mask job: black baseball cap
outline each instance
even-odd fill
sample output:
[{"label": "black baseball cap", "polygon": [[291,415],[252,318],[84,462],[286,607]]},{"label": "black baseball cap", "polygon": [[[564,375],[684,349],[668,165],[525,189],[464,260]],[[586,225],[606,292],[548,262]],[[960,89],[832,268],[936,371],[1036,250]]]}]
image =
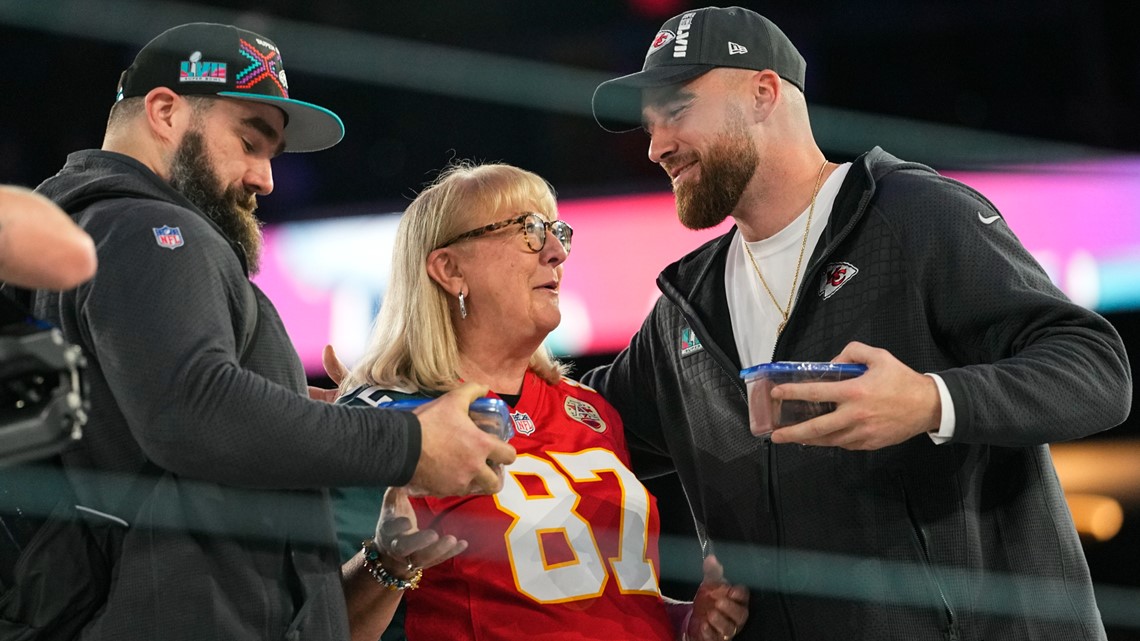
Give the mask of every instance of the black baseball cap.
[{"label": "black baseball cap", "polygon": [[786,35],[767,18],[742,7],[706,7],[681,13],[665,22],[651,42],[641,71],[604,82],[596,88],[592,101],[593,114],[601,127],[612,132],[629,131],[627,123],[635,120],[629,110],[635,107],[640,114],[640,93],[641,89],[667,86],[688,81],[718,67],[729,67],[758,70],[770,69],[803,91],[807,63]]},{"label": "black baseball cap", "polygon": [[336,113],[322,107],[290,98],[288,83],[280,51],[272,41],[258,34],[229,25],[206,23],[190,23],[171,28],[156,37],[143,47],[130,67],[122,73],[115,100],[145,95],[155,87],[166,87],[181,95],[220,96],[265,103],[280,108],[286,115],[285,138],[287,152],[310,152],[332,147],[344,137],[344,125]]}]

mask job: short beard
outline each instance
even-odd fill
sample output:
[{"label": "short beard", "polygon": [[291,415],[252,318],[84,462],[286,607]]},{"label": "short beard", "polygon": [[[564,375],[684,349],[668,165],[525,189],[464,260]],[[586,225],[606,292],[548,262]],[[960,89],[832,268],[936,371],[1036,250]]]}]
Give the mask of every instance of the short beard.
[{"label": "short beard", "polygon": [[240,245],[244,250],[249,272],[254,275],[259,271],[262,245],[261,223],[254,214],[257,207],[256,196],[239,187],[223,188],[221,181],[213,170],[205,150],[205,142],[201,130],[191,128],[184,136],[172,159],[170,184],[218,226],[227,239]]},{"label": "short beard", "polygon": [[731,109],[724,129],[717,137],[704,157],[698,157],[700,164],[700,179],[693,182],[684,182],[674,189],[678,216],[681,223],[687,228],[698,230],[714,227],[726,219],[736,208],[759,163],[759,156],[751,139],[748,135],[742,114],[737,110]]}]

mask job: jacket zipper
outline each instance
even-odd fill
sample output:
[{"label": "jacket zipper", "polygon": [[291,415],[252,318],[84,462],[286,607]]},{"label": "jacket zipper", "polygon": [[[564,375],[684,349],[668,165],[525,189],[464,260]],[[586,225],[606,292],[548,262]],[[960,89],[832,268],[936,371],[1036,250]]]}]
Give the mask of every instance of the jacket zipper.
[{"label": "jacket zipper", "polygon": [[[871,193],[864,192],[856,210],[857,216],[846,225],[840,231],[825,248],[818,258],[810,264],[802,281],[794,301],[798,301],[810,291],[808,283],[813,281],[811,277],[844,239],[862,216],[871,197]],[[769,491],[768,499],[771,506],[771,512],[776,531],[777,562],[780,569],[783,565],[783,542],[782,523],[778,517],[776,509],[776,500],[779,493],[778,476],[775,472],[775,453],[768,440],[766,440],[765,447],[767,455],[767,472]],[[782,588],[778,595],[791,640],[796,638],[792,617]],[[774,362],[784,333],[780,333],[774,342],[769,362]],[[785,325],[785,332],[795,314],[795,307],[792,307]],[[950,628],[954,631],[949,640],[957,641],[956,626],[952,623]],[[778,568],[777,576],[778,584],[782,573]]]},{"label": "jacket zipper", "polygon": [[958,641],[961,636],[955,614],[935,573],[930,556],[929,549],[925,533],[912,510],[905,486],[900,485],[908,518],[922,557],[924,571],[930,582],[936,590],[940,599],[947,624],[945,635],[947,641]]},{"label": "jacket zipper", "polygon": [[[713,341],[709,340],[710,336],[701,323],[695,320],[695,316],[686,310],[687,300],[682,296],[672,297],[666,294],[677,308],[682,316],[696,334],[719,368],[734,381],[737,390],[746,405],[748,401],[745,388],[738,371],[734,371],[725,354]],[[761,443],[762,455],[768,466],[768,473],[764,475],[768,486],[763,494],[767,505],[762,507],[769,514],[776,529],[777,555],[782,554],[782,537],[780,533],[780,521],[776,512],[772,487],[775,477],[771,472],[773,461],[773,450],[769,439],[763,439]],[[796,638],[783,592],[781,589],[777,595],[779,599],[791,639]],[[705,537],[710,540],[706,530]],[[777,580],[780,574],[777,568]]]}]

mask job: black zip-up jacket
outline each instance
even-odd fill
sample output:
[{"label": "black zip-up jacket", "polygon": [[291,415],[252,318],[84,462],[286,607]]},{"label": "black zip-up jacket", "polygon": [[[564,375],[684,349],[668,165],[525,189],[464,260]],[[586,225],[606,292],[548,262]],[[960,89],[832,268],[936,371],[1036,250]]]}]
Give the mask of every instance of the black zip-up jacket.
[{"label": "black zip-up jacket", "polygon": [[[68,341],[81,346],[87,356],[91,409],[83,440],[64,456],[65,467],[74,478],[82,470],[95,472],[94,481],[74,488],[86,505],[130,522],[113,575],[108,603],[81,638],[126,640],[279,639],[348,639],[347,622],[327,486],[402,485],[410,479],[420,455],[420,431],[414,414],[339,406],[309,400],[302,365],[271,302],[249,282],[241,249],[230,245],[216,226],[148,168],[130,157],[101,150],[73,153],[61,171],[38,188],[71,214],[95,241],[100,266],[92,281],[64,293],[39,292],[35,300],[37,314],[60,327]],[[182,243],[159,244],[155,229],[178,228]]]},{"label": "black zip-up jacket", "polygon": [[663,270],[657,281],[663,295],[637,334],[612,365],[592,371],[583,379],[621,411],[639,475],[678,472],[704,545],[711,543],[731,580],[752,585],[750,620],[740,638],[772,640],[1104,639],[1105,633],[1094,599],[1087,565],[1046,446],[1111,428],[1126,419],[1131,403],[1130,369],[1120,337],[1103,318],[1069,301],[1049,280],[984,196],[921,165],[903,162],[876,148],[855,161],[838,194],[828,225],[811,258],[785,331],[777,342],[773,360],[828,361],[854,340],[885,349],[918,372],[939,373],[948,387],[957,416],[953,441],[938,446],[925,434],[874,452],[774,444],[749,432],[744,386],[734,340],[728,311],[724,283],[726,252],[735,230],[705,245]]}]

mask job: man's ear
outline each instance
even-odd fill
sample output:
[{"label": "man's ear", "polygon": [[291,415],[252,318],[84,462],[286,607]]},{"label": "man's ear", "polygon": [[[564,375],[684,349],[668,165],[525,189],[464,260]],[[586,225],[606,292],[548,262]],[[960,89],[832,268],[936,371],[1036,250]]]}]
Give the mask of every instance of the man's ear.
[{"label": "man's ear", "polygon": [[766,120],[772,113],[780,102],[782,90],[781,78],[773,70],[764,70],[755,73],[748,77],[746,84],[750,104],[752,108],[753,117],[758,122]]},{"label": "man's ear", "polygon": [[426,270],[430,278],[451,296],[458,296],[464,287],[465,281],[461,269],[457,263],[455,250],[450,247],[444,247],[432,251],[427,258]]},{"label": "man's ear", "polygon": [[192,121],[192,105],[173,91],[165,87],[157,87],[146,94],[144,98],[144,106],[147,123],[152,136],[157,140],[167,145],[174,146],[179,142]]}]

